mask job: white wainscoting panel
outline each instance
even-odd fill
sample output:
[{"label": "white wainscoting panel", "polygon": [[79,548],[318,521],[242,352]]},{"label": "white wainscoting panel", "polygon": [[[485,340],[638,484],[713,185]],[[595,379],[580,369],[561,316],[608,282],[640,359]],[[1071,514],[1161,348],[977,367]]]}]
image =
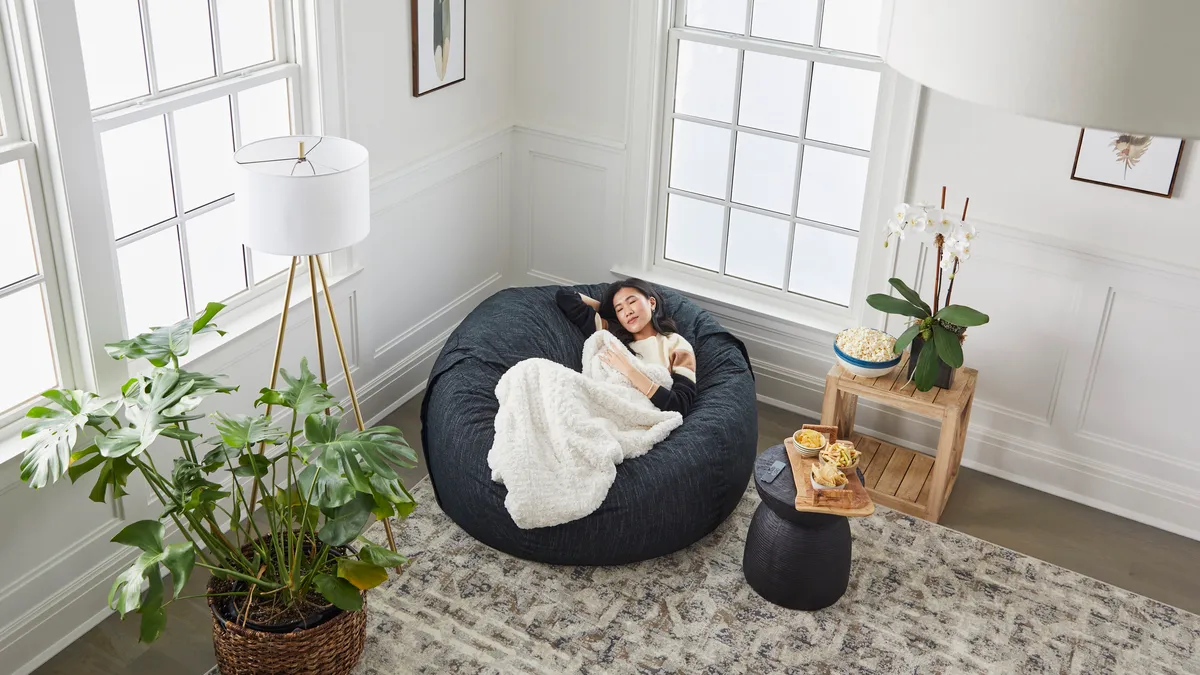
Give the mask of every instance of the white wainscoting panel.
[{"label": "white wainscoting panel", "polygon": [[576,279],[582,282],[606,279],[620,242],[625,168],[623,151],[619,145],[576,138],[557,133],[517,126],[514,136],[515,167],[513,268],[531,284],[558,283],[566,279]]}]

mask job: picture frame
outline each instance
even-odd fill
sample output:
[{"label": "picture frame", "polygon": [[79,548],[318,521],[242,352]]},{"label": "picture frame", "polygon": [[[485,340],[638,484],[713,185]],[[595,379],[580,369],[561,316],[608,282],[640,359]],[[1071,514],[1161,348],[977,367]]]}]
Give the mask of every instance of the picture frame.
[{"label": "picture frame", "polygon": [[1172,196],[1183,152],[1184,139],[1083,128],[1080,132],[1071,176],[1073,180],[1112,187],[1167,198]]},{"label": "picture frame", "polygon": [[411,5],[412,77],[412,92],[414,97],[419,97],[466,80],[466,0],[410,0]]}]

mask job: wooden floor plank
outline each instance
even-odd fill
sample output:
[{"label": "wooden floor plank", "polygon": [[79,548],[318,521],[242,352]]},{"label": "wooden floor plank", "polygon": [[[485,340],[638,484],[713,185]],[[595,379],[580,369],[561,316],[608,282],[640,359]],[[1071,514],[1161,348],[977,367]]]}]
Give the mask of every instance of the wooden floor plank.
[{"label": "wooden floor plank", "polygon": [[872,460],[871,465],[863,472],[866,479],[866,485],[868,488],[875,489],[892,455],[897,448],[893,445],[880,442]]},{"label": "wooden floor plank", "polygon": [[893,452],[875,487],[878,492],[895,495],[915,455],[913,451],[897,447]]},{"label": "wooden floor plank", "polygon": [[926,483],[934,462],[933,458],[922,453],[916,453],[900,485],[895,494],[897,498],[914,503],[917,503],[921,491]]}]

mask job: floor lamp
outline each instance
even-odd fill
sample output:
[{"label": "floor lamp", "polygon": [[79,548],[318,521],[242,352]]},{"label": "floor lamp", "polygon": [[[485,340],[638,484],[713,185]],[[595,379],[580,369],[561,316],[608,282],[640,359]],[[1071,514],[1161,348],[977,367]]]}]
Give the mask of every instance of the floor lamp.
[{"label": "floor lamp", "polygon": [[[354,142],[337,137],[291,136],[266,139],[243,146],[234,156],[237,167],[236,203],[240,209],[243,228],[243,243],[254,251],[291,257],[270,378],[270,388],[276,386],[297,266],[306,264],[308,269],[321,382],[328,383],[317,284],[319,279],[358,430],[365,427],[320,255],[352,246],[366,238],[370,225],[368,150]],[[389,520],[383,520],[390,549],[397,550]],[[252,512],[257,500],[257,482],[252,484],[249,507]],[[265,451],[265,444],[260,444],[259,455]]]}]

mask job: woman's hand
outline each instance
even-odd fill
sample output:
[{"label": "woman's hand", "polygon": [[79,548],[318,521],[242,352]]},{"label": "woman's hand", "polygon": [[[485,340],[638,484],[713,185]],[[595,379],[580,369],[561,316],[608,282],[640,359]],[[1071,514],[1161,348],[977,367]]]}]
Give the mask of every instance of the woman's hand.
[{"label": "woman's hand", "polygon": [[600,355],[601,360],[625,376],[633,386],[649,398],[653,396],[658,387],[645,375],[634,367],[627,353],[622,353],[610,344]]},{"label": "woman's hand", "polygon": [[599,356],[602,361],[629,379],[631,378],[631,373],[637,371],[630,362],[628,357],[618,352],[612,345],[608,345],[600,354]]}]

